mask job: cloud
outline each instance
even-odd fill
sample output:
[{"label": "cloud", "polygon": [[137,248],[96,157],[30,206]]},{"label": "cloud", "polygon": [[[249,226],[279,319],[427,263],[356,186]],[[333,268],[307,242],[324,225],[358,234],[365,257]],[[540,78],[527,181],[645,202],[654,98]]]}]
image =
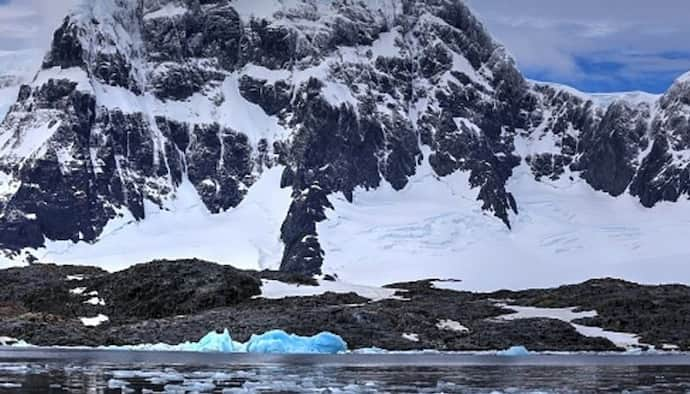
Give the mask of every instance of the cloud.
[{"label": "cloud", "polygon": [[11,0],[7,1],[0,1],[0,50],[10,50],[32,48],[45,48],[49,44],[52,33],[67,14],[75,0]]},{"label": "cloud", "polygon": [[685,0],[663,0],[662,4],[648,0],[580,0],[573,2],[546,0],[466,0],[498,41],[502,42],[515,57],[521,67],[529,76],[573,84],[584,89],[603,91],[610,89],[644,89],[656,91],[664,91],[675,77],[690,69],[690,42],[686,39],[690,34],[690,26],[687,22],[687,16],[690,12],[690,3]]}]

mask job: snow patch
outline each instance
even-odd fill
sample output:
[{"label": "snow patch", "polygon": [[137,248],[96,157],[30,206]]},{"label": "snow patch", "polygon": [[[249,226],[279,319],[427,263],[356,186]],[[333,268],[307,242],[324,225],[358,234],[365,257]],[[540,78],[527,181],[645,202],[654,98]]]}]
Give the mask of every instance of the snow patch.
[{"label": "snow patch", "polygon": [[501,304],[496,304],[498,306],[516,311],[514,313],[498,317],[499,320],[511,320],[537,318],[555,319],[570,323],[576,330],[580,334],[587,337],[599,337],[608,339],[615,345],[619,347],[628,349],[643,346],[639,341],[639,336],[634,334],[608,331],[598,327],[585,326],[572,322],[578,319],[596,317],[597,311],[576,311],[577,308],[545,308],[529,307]]},{"label": "snow patch", "polygon": [[447,320],[440,320],[436,325],[437,328],[441,330],[447,330],[454,331],[462,333],[469,333],[470,329],[464,326],[457,321],[451,320],[445,319]]},{"label": "snow patch", "polygon": [[84,326],[91,327],[96,327],[110,320],[109,319],[108,317],[102,314],[97,315],[99,316],[88,318],[89,317],[84,317],[80,318],[80,320]]},{"label": "snow patch", "polygon": [[318,280],[318,286],[311,286],[291,284],[273,280],[262,280],[262,294],[258,297],[269,299],[280,299],[288,297],[305,297],[322,295],[329,292],[339,294],[355,293],[360,296],[369,299],[373,302],[380,301],[386,299],[401,299],[394,294],[400,290],[371,286],[364,286],[338,281],[334,281]]},{"label": "snow patch", "polygon": [[263,80],[270,84],[274,84],[279,81],[283,80],[284,81],[288,80],[291,76],[291,72],[287,70],[283,69],[269,69],[263,66],[252,64],[247,64],[242,71],[242,74],[258,80]]},{"label": "snow patch", "polygon": [[21,342],[17,340],[17,339],[9,337],[4,336],[0,336],[0,346],[12,346],[17,344]]},{"label": "snow patch", "polygon": [[172,18],[183,15],[189,11],[185,8],[172,3],[168,3],[157,11],[151,12],[144,15],[144,20],[163,18]]},{"label": "snow patch", "polygon": [[635,106],[643,104],[654,105],[663,95],[639,91],[621,92],[597,93],[592,93],[584,92],[570,86],[552,82],[529,80],[532,85],[548,86],[557,91],[561,91],[586,101],[591,101],[596,106],[603,108],[607,107],[614,102],[621,101],[629,103]]},{"label": "snow patch", "polygon": [[40,123],[22,128],[18,135],[11,133],[5,133],[0,136],[0,154],[5,158],[13,158],[22,160],[37,152],[40,148],[44,147],[46,143],[59,127],[62,122],[59,121],[48,123]]},{"label": "snow patch", "polygon": [[83,303],[88,304],[96,306],[105,306],[105,301],[101,298],[97,297],[93,297]]},{"label": "snow patch", "polygon": [[419,336],[418,334],[412,333],[403,333],[402,336],[403,338],[412,342],[418,342],[420,341]]},{"label": "snow patch", "polygon": [[639,336],[634,334],[608,331],[598,327],[592,327],[571,323],[581,335],[588,337],[597,337],[606,338],[619,347],[628,349],[633,348],[637,348],[643,346],[647,346],[639,342]]},{"label": "snow patch", "polygon": [[569,322],[579,319],[597,317],[597,311],[574,311],[578,308],[547,308],[527,307],[503,304],[497,304],[497,306],[515,311],[514,313],[501,316],[500,319],[505,320],[512,320],[538,318],[546,318],[559,320]]}]

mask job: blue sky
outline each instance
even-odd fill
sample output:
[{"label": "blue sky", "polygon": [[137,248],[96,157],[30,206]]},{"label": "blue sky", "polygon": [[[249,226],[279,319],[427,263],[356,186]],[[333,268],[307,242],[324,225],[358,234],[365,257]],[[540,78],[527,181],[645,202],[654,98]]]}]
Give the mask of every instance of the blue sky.
[{"label": "blue sky", "polygon": [[[584,91],[599,92],[642,90],[656,93],[665,91],[676,77],[690,70],[690,24],[687,19],[690,14],[690,0],[585,0],[465,0],[480,18],[492,35],[506,46],[516,59],[522,71],[530,78],[567,84]],[[53,31],[74,0],[0,0],[0,50],[12,50],[47,46]]]},{"label": "blue sky", "polygon": [[579,0],[575,1],[557,0],[466,0],[494,37],[505,45],[517,60],[521,69],[529,78],[564,83],[584,91],[601,92],[640,90],[658,93],[665,91],[678,76],[690,70],[690,24],[687,19],[690,14],[690,0]]},{"label": "blue sky", "polygon": [[[575,66],[580,72],[572,76],[559,73],[538,65],[527,65],[522,67],[524,73],[531,79],[553,81],[573,86],[583,91],[592,92],[607,92],[639,90],[656,93],[665,92],[680,74],[690,71],[690,53],[658,53],[659,62],[668,62],[681,63],[677,68],[669,69],[635,71],[635,58],[618,61],[607,59],[607,54],[614,58],[615,53],[605,53],[595,53],[573,54],[572,58]],[[683,61],[688,66],[682,66]]]}]

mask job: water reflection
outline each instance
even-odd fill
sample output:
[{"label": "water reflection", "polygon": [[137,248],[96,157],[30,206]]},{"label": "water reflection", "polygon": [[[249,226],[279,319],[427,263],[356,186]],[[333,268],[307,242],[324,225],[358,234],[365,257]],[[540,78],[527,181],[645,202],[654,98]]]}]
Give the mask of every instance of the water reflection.
[{"label": "water reflection", "polygon": [[560,393],[617,392],[641,393],[658,392],[690,392],[690,368],[682,366],[591,366],[569,367],[529,366],[380,367],[263,366],[215,368],[211,367],[187,369],[179,366],[109,365],[78,366],[67,364],[38,364],[0,363],[0,393],[118,393],[129,392],[152,393],[185,393],[189,392],[214,393],[389,393],[501,393],[548,392]]}]

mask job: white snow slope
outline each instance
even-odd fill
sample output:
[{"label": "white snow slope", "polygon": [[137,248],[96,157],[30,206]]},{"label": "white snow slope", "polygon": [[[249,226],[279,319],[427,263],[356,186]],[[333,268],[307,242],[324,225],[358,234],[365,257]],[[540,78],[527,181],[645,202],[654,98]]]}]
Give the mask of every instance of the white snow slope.
[{"label": "white snow slope", "polygon": [[[330,197],[335,209],[327,212],[329,218],[317,227],[326,252],[325,273],[336,273],[341,281],[373,286],[424,278],[454,278],[462,280],[451,285],[454,290],[490,291],[505,288],[549,287],[601,277],[616,277],[649,284],[689,282],[690,268],[686,263],[690,255],[685,239],[685,230],[690,223],[690,202],[664,203],[652,210],[643,207],[629,194],[614,198],[594,190],[576,176],[570,181],[567,175],[556,183],[536,182],[526,166],[519,167],[508,185],[521,203],[520,214],[513,217],[512,231],[488,213],[482,211],[475,192],[469,189],[466,174],[458,173],[439,180],[426,163],[421,167],[409,186],[397,193],[388,184],[375,191],[357,191],[353,205],[342,196]],[[278,268],[282,251],[279,229],[290,201],[290,190],[278,188],[282,168],[274,168],[264,174],[239,207],[219,215],[209,214],[190,185],[183,186],[167,212],[152,207],[150,216],[144,221],[123,226],[127,219],[112,223],[96,244],[52,242],[35,256],[46,262],[98,265],[110,270],[120,270],[132,264],[159,258],[200,258],[245,268]]]},{"label": "white snow slope", "polygon": [[[110,222],[97,243],[48,242],[47,248],[33,252],[41,261],[85,265],[96,265],[112,271],[124,269],[134,264],[159,259],[190,258],[194,257],[220,263],[229,264],[239,268],[275,268],[279,264],[283,249],[280,239],[280,227],[290,203],[290,190],[279,188],[283,168],[277,167],[265,172],[258,182],[249,191],[244,201],[236,208],[221,214],[213,215],[208,211],[191,184],[185,182],[177,192],[176,199],[172,200],[165,211],[152,204],[146,206],[147,219],[139,222],[127,216]],[[16,264],[5,260],[5,265]]]},{"label": "white snow slope", "polygon": [[325,273],[337,273],[342,281],[371,285],[378,285],[422,278],[454,278],[462,281],[451,284],[454,289],[480,291],[554,286],[602,277],[616,277],[648,284],[690,282],[690,250],[687,246],[685,230],[690,223],[690,202],[664,203],[652,210],[645,208],[630,195],[615,198],[594,190],[575,175],[571,182],[567,174],[557,183],[537,182],[524,164],[517,169],[508,186],[520,202],[520,213],[511,219],[514,223],[512,231],[482,210],[475,193],[469,190],[466,174],[458,173],[438,180],[428,165],[423,166],[407,188],[398,193],[388,186],[372,191],[357,191],[352,205],[343,198],[330,199],[336,208],[318,228],[326,253]]}]

